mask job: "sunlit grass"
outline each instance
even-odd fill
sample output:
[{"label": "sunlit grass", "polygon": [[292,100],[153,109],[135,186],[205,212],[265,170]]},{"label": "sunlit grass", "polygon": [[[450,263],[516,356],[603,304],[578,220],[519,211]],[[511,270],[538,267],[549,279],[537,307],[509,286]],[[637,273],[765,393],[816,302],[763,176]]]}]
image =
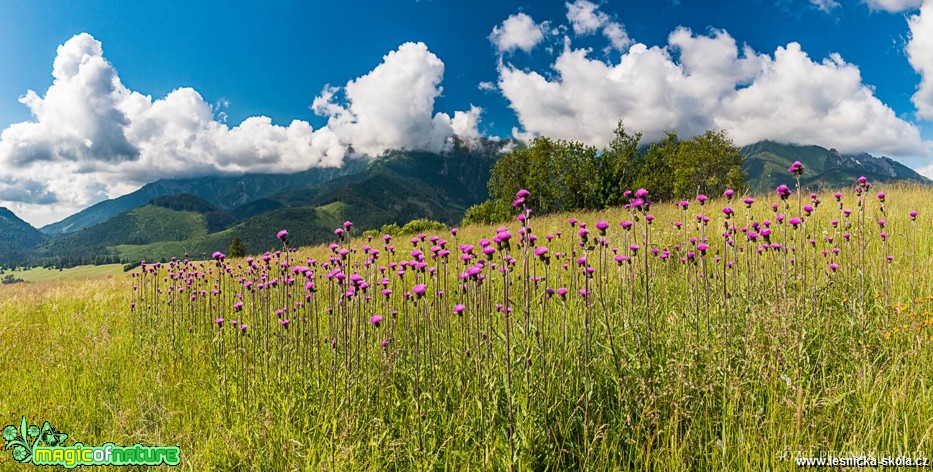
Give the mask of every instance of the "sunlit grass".
[{"label": "sunlit grass", "polygon": [[[917,186],[884,189],[887,244],[880,241],[879,206],[874,187],[865,199],[864,255],[855,244],[857,222],[849,246],[828,222],[841,218],[831,193],[821,192],[822,203],[806,223],[818,245],[796,264],[809,270],[796,272],[782,251],[727,253],[735,265],[721,281],[723,199],[708,201],[701,211],[694,200],[686,214],[674,205],[654,205],[649,245],[681,257],[675,246],[706,231],[708,284],[698,276],[703,266],[649,258],[649,297],[644,290],[643,218],[627,233],[617,223],[633,218],[626,209],[531,218],[533,232],[554,257],[548,266],[529,254],[529,276],[545,277],[538,288],[526,281],[517,223],[510,223],[512,256],[519,260],[511,272],[509,324],[494,304],[504,302],[503,274],[486,269],[487,283],[460,293],[458,244],[472,244],[495,235],[496,227],[462,227],[456,236],[442,234],[451,253],[447,277],[421,277],[429,293],[417,303],[401,299],[416,284],[414,267],[402,280],[387,274],[393,292],[386,302],[375,266],[410,258],[408,238],[395,238],[396,255],[389,255],[380,239],[341,242],[342,249],[370,245],[384,253],[376,265],[354,267],[370,285],[371,301],[336,302],[340,294],[324,275],[334,269],[317,267],[315,299],[300,309],[292,304],[305,295],[304,280],[288,289],[263,289],[255,299],[236,278],[218,278],[213,260],[168,306],[165,289],[176,284],[158,277],[119,277],[0,287],[0,411],[10,423],[21,415],[49,422],[84,443],[179,444],[186,470],[504,470],[615,470],[768,470],[796,468],[788,459],[801,451],[849,451],[876,455],[920,452],[932,456],[933,360],[933,192]],[[579,226],[569,227],[571,217],[588,224],[590,242],[598,238],[597,220],[610,222],[601,265],[598,248],[586,251],[595,276],[587,282],[573,257],[556,260],[556,252],[569,252]],[[293,266],[333,254],[324,246],[288,254]],[[754,219],[776,221],[769,196],[755,196]],[[636,242],[635,264],[616,265],[611,247],[626,255]],[[249,324],[249,336],[233,335],[231,320]],[[736,225],[745,226],[745,207],[733,200]],[[210,292],[216,280],[222,293],[188,299],[193,289]],[[783,226],[773,222],[772,242],[784,245]],[[570,287],[566,302],[544,289]],[[855,196],[846,189],[843,206],[857,211]],[[712,219],[705,229],[692,223],[697,212]],[[236,294],[245,294],[243,311],[233,310]],[[316,324],[299,320],[309,305]],[[686,236],[671,224],[675,220],[690,226]],[[452,314],[455,303],[467,306],[462,317]],[[799,214],[793,196],[787,216]],[[361,250],[350,255],[353,262],[365,261]],[[384,318],[377,329],[369,320],[376,314]],[[589,300],[577,295],[577,289],[592,290]],[[242,260],[225,262],[236,273]],[[916,222],[908,219],[908,210],[920,211]],[[291,307],[278,318],[273,310]]]},{"label": "sunlit grass", "polygon": [[38,267],[10,272],[8,268],[7,272],[27,282],[43,282],[66,279],[82,279],[99,277],[118,276],[124,276],[123,264],[109,264],[105,265],[89,265],[66,268],[60,270]]}]

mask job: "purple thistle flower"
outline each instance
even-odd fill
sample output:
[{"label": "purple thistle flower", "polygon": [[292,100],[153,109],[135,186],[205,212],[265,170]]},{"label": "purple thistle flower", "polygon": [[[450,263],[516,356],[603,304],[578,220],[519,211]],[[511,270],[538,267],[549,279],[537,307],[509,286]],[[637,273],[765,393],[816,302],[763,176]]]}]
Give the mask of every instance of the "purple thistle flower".
[{"label": "purple thistle flower", "polygon": [[732,208],[727,206],[722,208],[722,212],[726,215],[727,218],[731,217],[731,216],[734,212]]},{"label": "purple thistle flower", "polygon": [[743,199],[743,202],[746,206],[748,209],[754,203],[754,199],[750,197],[747,197]]},{"label": "purple thistle flower", "polygon": [[915,210],[911,210],[909,213],[909,215],[912,220],[916,220],[917,215],[918,217],[918,212]]},{"label": "purple thistle flower", "polygon": [[688,208],[689,204],[690,203],[686,200],[682,200],[679,204],[680,207],[685,210]]},{"label": "purple thistle flower", "polygon": [[220,317],[215,319],[215,323],[219,326],[217,327],[222,327],[225,321],[224,318]]},{"label": "purple thistle flower", "polygon": [[779,196],[782,200],[786,200],[792,193],[792,192],[787,185],[781,184],[776,189],[776,191]]},{"label": "purple thistle flower", "polygon": [[792,225],[796,228],[796,227],[802,223],[801,219],[797,217],[793,217],[789,219],[789,223]]},{"label": "purple thistle flower", "polygon": [[[702,206],[708,199],[708,197],[704,195],[701,194],[696,197],[696,199]],[[684,208],[686,208],[683,204],[680,206],[684,206]]]},{"label": "purple thistle flower", "polygon": [[885,196],[886,196],[884,192],[880,192],[877,195],[878,200],[883,203],[885,200]]},{"label": "purple thistle flower", "polygon": [[726,189],[723,194],[727,199],[731,199],[732,198],[734,194],[734,190],[730,189]]},{"label": "purple thistle flower", "polygon": [[520,189],[516,194],[516,198],[521,199],[527,198],[531,195],[530,191],[529,191],[525,189]]},{"label": "purple thistle flower", "polygon": [[383,320],[383,317],[379,315],[373,315],[369,320],[369,322],[378,328]]},{"label": "purple thistle flower", "polygon": [[797,161],[795,161],[788,169],[788,170],[791,174],[798,175],[802,174],[803,170],[803,166],[801,162]]},{"label": "purple thistle flower", "polygon": [[556,289],[556,293],[563,298],[565,298],[567,293],[568,293],[568,289],[563,287]]},{"label": "purple thistle flower", "polygon": [[601,231],[604,232],[609,226],[609,225],[606,221],[602,220],[601,220],[596,223],[596,228]]},{"label": "purple thistle flower", "polygon": [[348,230],[354,225],[349,221],[345,221],[343,224],[344,229]]},{"label": "purple thistle flower", "polygon": [[541,257],[545,256],[548,252],[548,248],[544,246],[539,246],[534,249],[534,255],[538,257]]},{"label": "purple thistle flower", "polygon": [[426,291],[426,285],[424,284],[417,284],[412,288],[412,292],[420,298],[421,297],[425,295]]},{"label": "purple thistle flower", "polygon": [[462,304],[456,304],[453,309],[453,313],[459,315],[463,313],[466,307]]},{"label": "purple thistle flower", "polygon": [[280,230],[277,234],[277,239],[284,241],[286,240],[289,234],[288,231],[283,229],[284,230]]}]

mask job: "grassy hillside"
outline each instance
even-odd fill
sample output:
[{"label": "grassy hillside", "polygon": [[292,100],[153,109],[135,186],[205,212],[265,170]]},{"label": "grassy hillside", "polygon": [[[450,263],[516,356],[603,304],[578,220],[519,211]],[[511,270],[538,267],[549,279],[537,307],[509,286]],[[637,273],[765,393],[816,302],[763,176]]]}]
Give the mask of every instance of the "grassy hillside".
[{"label": "grassy hillside", "polygon": [[18,261],[28,256],[33,248],[46,241],[47,237],[7,209],[0,206],[0,266]]},{"label": "grassy hillside", "polygon": [[250,253],[260,253],[280,246],[270,228],[288,229],[293,244],[302,245],[318,244],[333,238],[333,229],[348,219],[360,230],[378,228],[391,223],[402,225],[415,219],[426,218],[452,224],[458,222],[467,208],[488,198],[486,184],[489,178],[489,170],[496,157],[494,153],[478,153],[459,150],[445,155],[420,152],[394,152],[372,162],[365,171],[331,180],[322,184],[273,194],[232,210],[244,220],[222,230],[179,240],[154,239],[150,242],[107,245],[118,255],[129,260],[161,260],[185,252],[198,255],[209,254],[218,249],[225,251],[234,237],[239,237]]},{"label": "grassy hillside", "polygon": [[933,182],[903,165],[886,157],[874,157],[868,154],[852,155],[843,155],[835,151],[812,145],[806,146],[776,143],[771,141],[764,141],[741,148],[741,153],[746,157],[743,169],[748,177],[748,183],[754,193],[766,193],[781,184],[791,185],[795,183],[787,170],[794,161],[800,161],[806,168],[801,181],[806,187],[816,189],[841,188],[849,185],[860,176],[865,176],[874,182],[892,183],[898,181],[932,184]]},{"label": "grassy hillside", "polygon": [[[258,284],[261,276],[286,277],[276,267],[244,274],[237,259],[225,262],[233,274],[218,277],[213,260],[175,269],[203,273],[192,284],[208,292],[216,282],[225,288],[220,294],[199,296],[193,302],[168,290],[167,265],[147,276],[0,286],[0,409],[12,424],[22,415],[34,422],[49,421],[73,441],[180,445],[184,470],[673,470],[797,470],[796,456],[849,450],[859,454],[929,456],[929,419],[933,412],[933,246],[933,189],[877,184],[862,207],[847,189],[841,207],[854,210],[851,228],[830,196],[798,229],[775,222],[771,192],[760,197],[749,211],[737,204],[735,226],[770,220],[773,230],[767,251],[738,229],[732,247],[718,234],[725,220],[722,200],[692,205],[686,213],[673,205],[652,205],[653,225],[640,216],[633,231],[622,230],[617,222],[634,220],[632,212],[621,209],[531,218],[538,245],[549,247],[550,263],[521,249],[517,222],[510,223],[512,265],[508,275],[490,268],[508,266],[501,248],[480,271],[485,279],[458,276],[483,257],[478,241],[495,236],[495,227],[462,227],[457,235],[440,234],[452,252],[449,263],[426,256],[430,270],[380,273],[378,266],[415,259],[408,241],[395,241],[396,253],[383,249],[376,263],[365,265],[364,239],[340,243],[352,251],[341,269],[374,285],[348,297],[330,274],[333,266],[309,265],[318,291],[307,293],[302,281],[248,292],[239,276]],[[290,260],[325,259],[333,253],[321,246],[300,249]],[[589,224],[589,244],[578,246],[580,222],[571,228],[569,217]],[[600,219],[609,222],[606,246],[595,244]],[[475,245],[473,261],[461,262],[459,244]],[[425,296],[404,296],[419,284],[426,284]],[[873,191],[887,192],[883,215]],[[688,240],[708,236],[705,252]],[[712,218],[708,226],[693,224],[698,213]],[[381,277],[389,278],[390,295],[381,295]],[[548,295],[547,289],[568,288],[567,296]],[[782,212],[797,217],[793,198]],[[886,219],[884,240],[877,221]],[[243,310],[232,308],[242,293]],[[431,253],[428,242],[414,249]]]},{"label": "grassy hillside", "polygon": [[7,271],[16,277],[22,279],[26,282],[46,282],[73,279],[87,279],[105,277],[121,277],[125,275],[122,264],[106,264],[104,265],[89,265],[60,269],[51,269],[38,267],[25,270]]},{"label": "grassy hillside", "polygon": [[42,231],[51,235],[58,235],[72,233],[104,222],[116,215],[145,205],[154,198],[180,194],[189,194],[202,199],[226,211],[259,199],[267,195],[288,189],[304,187],[327,181],[340,176],[357,172],[367,164],[366,159],[348,159],[341,168],[315,168],[292,174],[248,174],[240,176],[213,176],[185,179],[165,179],[145,185],[140,189],[130,194],[96,204],[63,220],[43,227]]}]

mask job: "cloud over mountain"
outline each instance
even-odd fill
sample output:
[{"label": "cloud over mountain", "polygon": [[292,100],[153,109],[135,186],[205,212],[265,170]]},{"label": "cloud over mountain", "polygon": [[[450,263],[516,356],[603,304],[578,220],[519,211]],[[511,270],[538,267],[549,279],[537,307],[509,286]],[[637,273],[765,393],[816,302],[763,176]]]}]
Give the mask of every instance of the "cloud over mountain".
[{"label": "cloud over mountain", "polygon": [[441,150],[457,132],[469,139],[475,138],[480,109],[433,114],[434,101],[441,92],[444,64],[421,43],[408,43],[389,53],[373,71],[344,86],[346,99],[338,102],[333,95],[339,88],[329,87],[315,101],[315,110],[329,117],[328,126],[316,129],[303,119],[279,126],[266,116],[250,117],[232,127],[216,117],[212,106],[193,88],[179,88],[156,100],[124,86],[114,66],[105,59],[100,41],[82,32],[58,47],[53,66],[53,84],[42,94],[29,90],[19,101],[30,109],[32,120],[11,125],[0,133],[0,164],[7,170],[0,184],[0,205],[7,204],[33,222],[45,223],[105,198],[121,195],[158,178],[246,172],[292,172],[320,166],[339,166],[348,153],[375,154],[391,148]]},{"label": "cloud over mountain", "polygon": [[[740,47],[728,32],[714,29],[707,34],[696,34],[681,26],[669,34],[667,44],[655,47],[636,42],[617,60],[592,58],[589,49],[574,48],[569,36],[547,72],[518,68],[505,61],[499,67],[498,87],[515,111],[523,129],[515,131],[518,136],[543,135],[605,145],[611,138],[617,120],[622,119],[627,129],[643,131],[647,140],[658,140],[668,129],[689,137],[710,129],[724,129],[741,145],[764,139],[817,144],[847,152],[872,152],[893,155],[928,155],[929,150],[916,125],[899,118],[892,109],[876,97],[871,86],[863,83],[859,68],[835,53],[821,60],[814,60],[794,41],[768,54],[759,53],[747,46]],[[577,32],[593,31],[600,24],[598,11],[580,12],[580,1],[567,5],[569,18]]]}]

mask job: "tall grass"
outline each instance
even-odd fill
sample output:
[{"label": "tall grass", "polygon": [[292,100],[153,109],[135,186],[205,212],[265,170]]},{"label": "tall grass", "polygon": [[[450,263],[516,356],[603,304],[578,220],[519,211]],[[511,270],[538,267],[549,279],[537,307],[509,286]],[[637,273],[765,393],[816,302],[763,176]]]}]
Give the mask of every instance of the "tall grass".
[{"label": "tall grass", "polygon": [[886,187],[884,202],[863,185],[836,198],[796,188],[785,199],[772,195],[689,200],[680,205],[651,205],[649,195],[633,194],[630,206],[604,212],[536,217],[519,197],[515,204],[521,220],[502,228],[470,227],[451,234],[423,235],[407,240],[353,238],[353,226],[339,227],[331,246],[296,250],[288,246],[253,259],[230,261],[217,252],[213,261],[174,260],[166,264],[146,264],[126,283],[112,280],[5,289],[0,294],[3,381],[0,408],[29,416],[46,416],[60,429],[85,442],[179,443],[188,469],[263,470],[614,470],[767,470],[795,468],[790,459],[802,451],[849,451],[868,454],[929,452],[933,395],[929,386],[933,340],[933,252],[930,189],[914,187]]}]

